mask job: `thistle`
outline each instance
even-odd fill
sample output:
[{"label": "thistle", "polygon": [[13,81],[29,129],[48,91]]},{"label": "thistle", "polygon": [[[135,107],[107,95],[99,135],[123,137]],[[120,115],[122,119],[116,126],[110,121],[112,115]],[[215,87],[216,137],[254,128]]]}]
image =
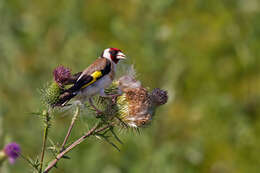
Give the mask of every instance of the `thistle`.
[{"label": "thistle", "polygon": [[55,68],[53,72],[53,78],[54,80],[43,89],[41,91],[42,99],[45,104],[48,105],[52,106],[56,104],[59,99],[61,93],[66,85],[70,83],[71,81],[75,80],[73,75],[72,77],[71,74],[71,70],[63,66],[59,66]]},{"label": "thistle", "polygon": [[116,104],[112,104],[108,99],[97,99],[96,103],[104,112],[104,117],[108,120],[112,121],[119,120],[117,124],[124,125],[124,126],[137,128],[142,127],[148,124],[152,121],[155,111],[157,107],[166,103],[168,99],[168,96],[166,91],[157,88],[150,92],[145,88],[141,84],[141,82],[135,79],[135,73],[133,69],[128,72],[128,75],[123,76],[113,83],[106,91],[107,94],[114,94],[116,91],[121,90],[123,94],[116,99]]},{"label": "thistle", "polygon": [[21,151],[19,144],[18,144],[14,142],[12,143],[10,143],[6,145],[2,151],[0,151],[0,165],[4,160],[8,159],[10,164],[14,164],[16,160],[19,156]]},{"label": "thistle", "polygon": [[157,107],[166,103],[168,98],[167,93],[167,92],[157,88],[150,93],[147,89],[141,86],[141,82],[136,80],[134,76],[128,75],[121,77],[118,81],[118,87],[122,90],[124,94],[117,99],[118,113],[118,117],[120,117],[121,121],[131,127],[135,127],[135,128],[144,126],[150,123],[154,115],[155,111]]}]

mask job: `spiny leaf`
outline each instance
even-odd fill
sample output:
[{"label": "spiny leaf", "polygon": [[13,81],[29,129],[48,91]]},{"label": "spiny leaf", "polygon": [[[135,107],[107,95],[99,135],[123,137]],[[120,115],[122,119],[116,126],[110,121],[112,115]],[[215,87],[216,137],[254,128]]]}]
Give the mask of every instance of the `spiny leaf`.
[{"label": "spiny leaf", "polygon": [[118,146],[108,139],[109,137],[110,136],[105,136],[101,134],[98,134],[98,136],[99,136],[103,139],[109,144],[113,146],[111,147],[113,147],[118,151],[120,152],[120,150]]},{"label": "spiny leaf", "polygon": [[120,139],[116,134],[113,129],[114,128],[110,128],[110,130],[116,140],[121,144],[123,144],[123,143]]},{"label": "spiny leaf", "polygon": [[64,155],[63,157],[62,155],[62,158],[67,159],[72,159],[68,156]]},{"label": "spiny leaf", "polygon": [[58,145],[55,145],[53,141],[49,138],[48,139],[51,145],[51,146],[47,148],[54,154],[52,155],[55,155],[59,153],[59,149]]}]

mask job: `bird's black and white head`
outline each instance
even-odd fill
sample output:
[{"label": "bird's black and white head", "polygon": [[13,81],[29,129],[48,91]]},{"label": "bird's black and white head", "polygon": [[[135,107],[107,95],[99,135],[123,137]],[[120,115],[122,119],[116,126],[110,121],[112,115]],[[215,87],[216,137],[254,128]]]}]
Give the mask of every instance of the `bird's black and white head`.
[{"label": "bird's black and white head", "polygon": [[102,53],[101,58],[106,58],[115,63],[116,64],[120,61],[118,60],[125,59],[126,59],[126,57],[122,52],[120,49],[116,48],[109,48],[105,49]]}]

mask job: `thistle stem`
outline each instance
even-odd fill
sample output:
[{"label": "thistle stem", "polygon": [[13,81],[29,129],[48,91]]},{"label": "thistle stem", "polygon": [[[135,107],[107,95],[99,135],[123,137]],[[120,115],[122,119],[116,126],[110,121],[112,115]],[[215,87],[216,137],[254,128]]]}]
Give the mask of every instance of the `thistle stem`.
[{"label": "thistle stem", "polygon": [[100,125],[100,123],[98,123],[84,135],[77,140],[68,147],[66,149],[56,156],[56,160],[55,158],[44,171],[44,173],[48,173],[57,163],[63,156],[74,148],[81,143],[88,137],[92,135],[96,135],[95,134],[100,132],[106,130],[106,129],[111,127],[111,124],[104,126],[98,129],[98,128]]},{"label": "thistle stem", "polygon": [[71,133],[73,127],[78,116],[79,112],[79,108],[77,105],[76,110],[71,121],[71,123],[65,138],[62,145],[60,152],[60,154],[63,150],[64,151],[66,143]]},{"label": "thistle stem", "polygon": [[46,111],[45,120],[45,125],[43,137],[43,141],[41,153],[40,165],[39,172],[40,173],[42,172],[42,170],[44,158],[46,148],[46,144],[48,135],[48,133],[50,126],[50,122],[49,124],[50,120],[50,108],[47,113]]}]

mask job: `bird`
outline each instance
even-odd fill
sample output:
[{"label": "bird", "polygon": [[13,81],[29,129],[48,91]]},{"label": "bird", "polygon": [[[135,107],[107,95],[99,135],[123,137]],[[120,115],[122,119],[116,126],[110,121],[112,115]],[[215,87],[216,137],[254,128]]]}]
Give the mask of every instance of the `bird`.
[{"label": "bird", "polygon": [[84,70],[82,72],[76,73],[73,77],[77,79],[72,80],[72,86],[69,88],[64,90],[60,95],[58,100],[54,106],[65,106],[74,96],[78,100],[84,101],[88,100],[90,104],[99,114],[103,112],[96,108],[98,107],[93,104],[92,97],[98,94],[103,97],[112,97],[120,95],[120,94],[111,95],[107,95],[104,91],[106,88],[110,86],[115,77],[116,71],[116,67],[120,60],[125,60],[126,58],[125,54],[121,50],[117,48],[106,48],[102,53],[100,57],[98,58],[90,65]]}]

